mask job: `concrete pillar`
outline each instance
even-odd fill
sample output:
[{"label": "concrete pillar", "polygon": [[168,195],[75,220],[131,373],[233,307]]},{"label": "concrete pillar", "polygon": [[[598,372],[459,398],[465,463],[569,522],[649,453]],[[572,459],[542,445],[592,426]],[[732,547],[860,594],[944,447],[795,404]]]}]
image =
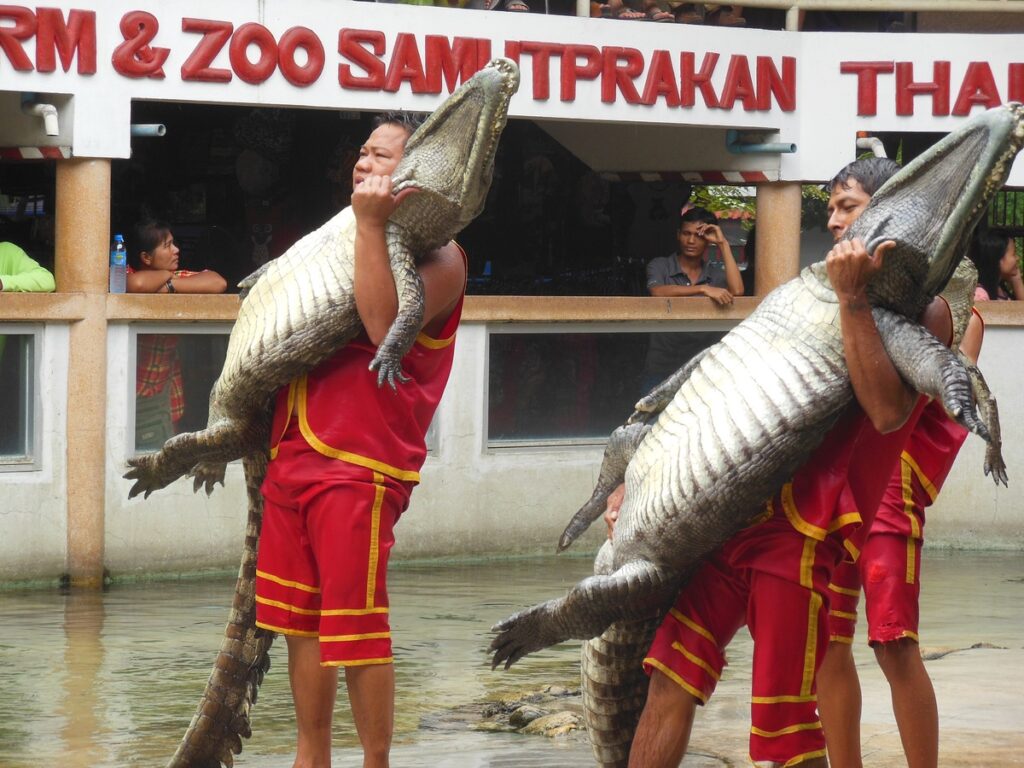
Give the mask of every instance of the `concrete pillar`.
[{"label": "concrete pillar", "polygon": [[58,292],[83,292],[83,317],[71,325],[67,417],[67,567],[72,586],[101,588],[104,574],[106,385],[107,333],[106,312],[110,227],[110,161],[103,159],[74,159],[57,162],[55,267]]},{"label": "concrete pillar", "polygon": [[756,296],[763,296],[779,285],[796,276],[799,270],[800,227],[801,219],[801,184],[793,182],[779,182],[758,185],[756,198],[755,291]]}]

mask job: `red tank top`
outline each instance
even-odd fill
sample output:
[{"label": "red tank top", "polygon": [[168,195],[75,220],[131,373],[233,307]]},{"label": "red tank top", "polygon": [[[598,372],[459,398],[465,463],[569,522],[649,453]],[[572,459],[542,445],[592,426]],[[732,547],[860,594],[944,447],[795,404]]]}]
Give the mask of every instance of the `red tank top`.
[{"label": "red tank top", "polygon": [[449,378],[454,354],[454,341],[463,306],[463,294],[436,339],[420,333],[411,349],[402,360],[402,371],[410,380],[396,385],[396,391],[386,384],[378,388],[377,373],[368,367],[378,349],[363,332],[330,358],[277,393],[271,432],[271,459],[275,458],[283,441],[301,438],[313,450],[324,456],[375,470],[399,480],[416,483],[426,456],[425,436]]}]

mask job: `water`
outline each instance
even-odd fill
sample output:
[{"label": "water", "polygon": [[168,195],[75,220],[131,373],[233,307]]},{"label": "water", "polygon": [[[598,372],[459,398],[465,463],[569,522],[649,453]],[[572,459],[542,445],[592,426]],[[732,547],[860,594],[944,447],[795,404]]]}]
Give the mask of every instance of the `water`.
[{"label": "water", "polygon": [[[112,587],[108,593],[63,595],[48,591],[0,594],[0,767],[13,768],[48,765],[95,768],[162,765],[174,751],[198,701],[219,643],[233,587],[233,578]],[[393,765],[510,768],[591,766],[590,749],[582,733],[558,739],[468,730],[475,706],[499,696],[555,685],[577,686],[579,643],[569,642],[534,655],[507,672],[491,672],[488,661],[489,626],[520,607],[560,594],[591,571],[586,558],[552,558],[461,566],[397,567],[391,577],[392,617],[398,691]],[[998,716],[978,712],[969,737],[975,744],[986,733],[1019,756],[1023,752],[1021,686],[1024,579],[1024,557],[1016,553],[927,554],[922,634],[924,647],[963,648],[982,641],[1010,650],[963,651],[928,664],[940,693],[940,706],[963,697],[944,692],[943,671],[992,653],[993,681],[980,682],[990,700],[1002,680],[1013,687]],[[729,650],[730,665],[710,706],[701,709],[691,746],[709,757],[687,759],[687,766],[742,764],[746,742],[751,643],[743,633]],[[253,713],[255,734],[236,763],[240,766],[289,766],[294,734],[283,641],[272,649],[272,666]],[[335,765],[358,766],[361,760],[345,696],[340,694],[335,731]],[[874,662],[868,649],[857,647],[869,702]],[[884,742],[871,764],[886,765]],[[877,714],[866,704],[866,734]]]}]

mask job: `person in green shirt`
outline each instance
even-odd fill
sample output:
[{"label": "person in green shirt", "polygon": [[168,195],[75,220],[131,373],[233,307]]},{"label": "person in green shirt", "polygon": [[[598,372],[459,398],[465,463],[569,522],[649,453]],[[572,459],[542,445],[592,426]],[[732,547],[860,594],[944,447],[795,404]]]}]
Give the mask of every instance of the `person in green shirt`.
[{"label": "person in green shirt", "polygon": [[7,292],[53,292],[55,288],[55,280],[53,274],[30,257],[23,249],[11,242],[0,242],[0,291]]}]

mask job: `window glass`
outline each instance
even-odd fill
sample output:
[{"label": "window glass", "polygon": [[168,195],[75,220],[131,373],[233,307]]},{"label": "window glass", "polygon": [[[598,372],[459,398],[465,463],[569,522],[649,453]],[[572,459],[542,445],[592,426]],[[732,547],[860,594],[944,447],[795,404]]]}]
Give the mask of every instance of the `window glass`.
[{"label": "window glass", "polygon": [[638,399],[701,350],[720,339],[725,331],[699,332],[625,333],[493,333],[489,340],[488,444],[493,446],[540,443],[601,442],[628,417]]},{"label": "window glass", "polygon": [[0,334],[0,390],[3,394],[0,398],[0,464],[20,464],[31,463],[34,451],[35,399],[35,387],[34,362],[36,338],[34,334],[9,334]]},{"label": "window glass", "polygon": [[140,333],[136,335],[135,452],[157,451],[168,438],[175,434],[203,429],[207,425],[209,394],[224,364],[228,338],[227,334],[162,334]]}]

